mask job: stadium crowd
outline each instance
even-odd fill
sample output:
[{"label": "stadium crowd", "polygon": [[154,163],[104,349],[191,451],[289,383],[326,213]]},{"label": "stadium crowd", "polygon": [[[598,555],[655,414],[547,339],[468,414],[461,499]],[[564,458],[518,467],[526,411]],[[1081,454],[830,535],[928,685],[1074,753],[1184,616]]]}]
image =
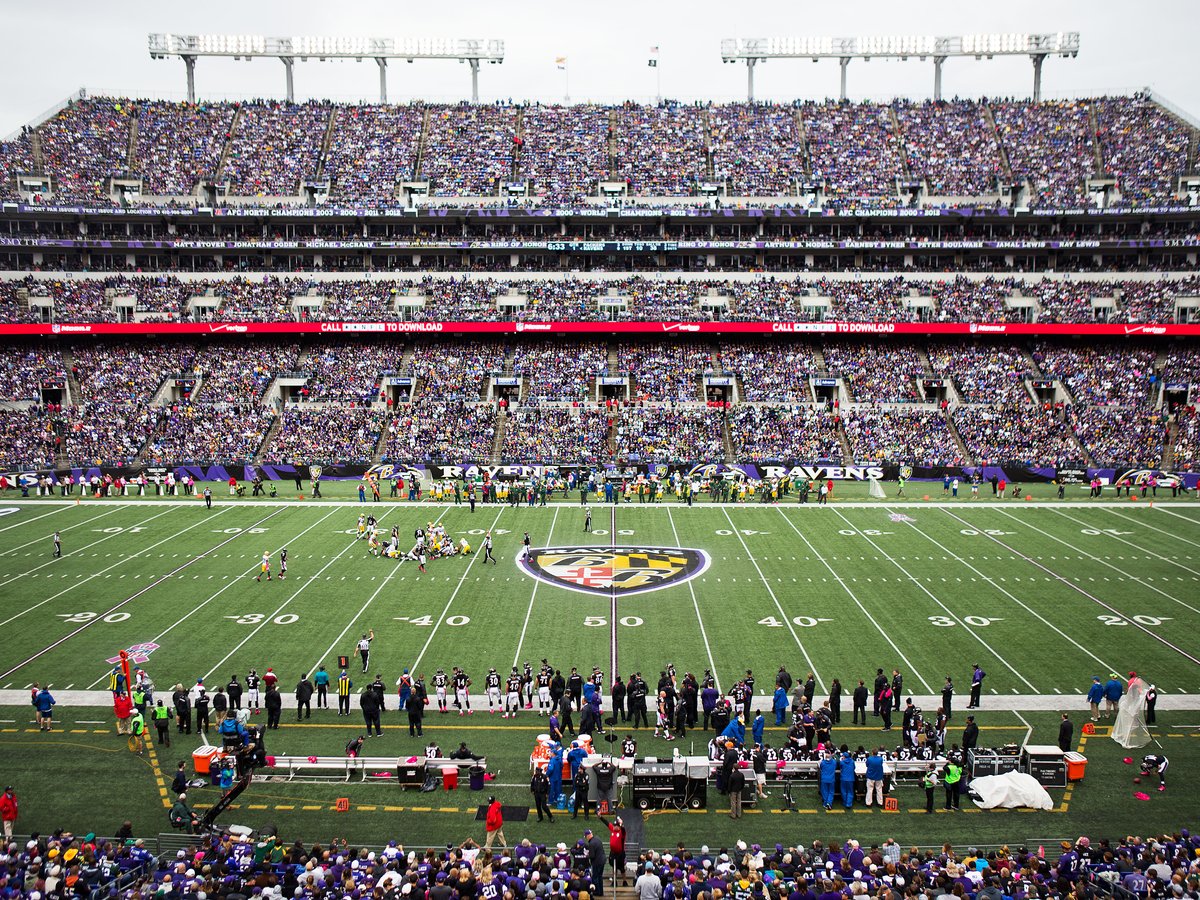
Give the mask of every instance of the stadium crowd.
[{"label": "stadium crowd", "polygon": [[1170,199],[1187,164],[1189,137],[1185,124],[1143,95],[1082,100],[1033,102],[954,99],[940,102],[751,104],[519,106],[511,103],[402,105],[254,102],[185,104],[103,97],[76,99],[37,127],[37,154],[30,129],[0,147],[4,195],[15,199],[15,174],[43,172],[51,176],[54,200],[114,203],[110,178],[141,177],[144,197],[191,196],[201,181],[229,182],[231,194],[298,199],[302,182],[329,179],[333,202],[392,204],[400,178],[429,180],[434,197],[497,196],[500,183],[518,176],[531,182],[532,194],[545,202],[576,203],[603,178],[625,181],[635,197],[687,197],[709,178],[727,179],[730,196],[779,196],[803,178],[825,183],[831,205],[898,206],[897,178],[927,178],[931,195],[977,202],[994,194],[1006,154],[1014,179],[1029,178],[1035,188],[1034,205],[1088,205],[1083,181],[1099,171],[1117,179],[1121,206],[1160,204]]},{"label": "stadium crowd", "polygon": [[842,422],[855,462],[897,461],[920,466],[956,465],[964,460],[949,428],[944,414],[939,410],[898,407],[874,409],[856,407],[846,413]]},{"label": "stadium crowd", "polygon": [[968,452],[981,463],[1010,460],[1033,466],[1046,466],[1058,464],[1078,464],[1084,460],[1083,453],[1062,413],[1026,402],[1005,402],[989,406],[959,406],[953,410],[952,421]]},{"label": "stadium crowd", "polygon": [[510,410],[504,419],[504,430],[500,453],[500,459],[532,464],[551,462],[574,462],[595,464],[606,461],[612,456],[610,439],[611,417],[605,409],[570,407],[541,407]]},{"label": "stadium crowd", "polygon": [[385,413],[368,409],[329,406],[324,408],[285,408],[279,416],[279,428],[262,450],[262,459],[267,462],[341,462],[362,463],[371,461],[386,424]]},{"label": "stadium crowd", "polygon": [[[218,827],[209,834],[190,837],[186,847],[156,858],[126,821],[113,839],[61,831],[2,846],[9,893],[16,900],[37,900],[41,897],[102,895],[122,900],[144,896],[176,896],[201,900],[239,896],[277,900],[292,897],[332,900],[337,897],[495,896],[523,900],[585,900],[604,895],[617,878],[643,900],[711,900],[740,893],[766,900],[825,895],[920,900],[941,896],[988,900],[1050,900],[1107,896],[1117,887],[1136,896],[1200,898],[1200,840],[1186,828],[1171,833],[1106,837],[1084,835],[1049,846],[1000,845],[983,851],[946,842],[937,849],[901,846],[895,839],[873,840],[851,838],[762,845],[739,840],[721,846],[641,848],[627,854],[624,822],[617,816],[600,818],[595,827],[602,837],[584,826],[577,841],[553,844],[518,836],[493,849],[472,839],[428,849],[391,839],[385,845],[359,846],[336,838],[327,845],[288,840],[274,833],[251,838]],[[182,810],[190,814],[185,795]]]},{"label": "stadium crowd", "polygon": [[842,460],[845,455],[840,435],[838,418],[823,409],[809,405],[748,404],[735,406],[729,413],[729,435],[736,459],[750,462],[781,459],[830,460]]}]

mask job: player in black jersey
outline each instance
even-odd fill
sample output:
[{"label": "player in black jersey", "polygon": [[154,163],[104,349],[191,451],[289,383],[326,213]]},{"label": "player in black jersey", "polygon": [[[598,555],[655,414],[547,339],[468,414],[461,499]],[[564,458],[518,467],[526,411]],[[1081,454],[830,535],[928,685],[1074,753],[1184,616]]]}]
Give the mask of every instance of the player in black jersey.
[{"label": "player in black jersey", "polygon": [[495,668],[491,668],[485,678],[485,692],[488,700],[489,714],[494,714],[497,707],[501,707],[501,699],[500,695],[501,685],[501,679]]},{"label": "player in black jersey", "polygon": [[631,759],[637,756],[637,743],[630,734],[626,736],[621,745],[621,757]]},{"label": "player in black jersey", "polygon": [[540,716],[549,714],[551,707],[550,686],[553,675],[553,671],[546,667],[543,667],[537,676],[538,714]]},{"label": "player in black jersey", "polygon": [[523,682],[516,666],[512,666],[512,673],[508,676],[506,686],[507,690],[503,718],[515,718],[522,704],[521,701]]},{"label": "player in black jersey", "polygon": [[279,557],[280,561],[279,577],[281,581],[286,578],[287,568],[287,547],[281,548]]},{"label": "player in black jersey", "polygon": [[259,691],[260,679],[256,672],[252,667],[247,675],[245,681],[246,702],[247,708],[252,707],[255,712],[258,712],[260,708],[259,701]]},{"label": "player in black jersey", "polygon": [[473,714],[470,703],[468,690],[472,682],[463,670],[455,666],[452,682],[455,694],[455,706],[458,707],[460,716]]},{"label": "player in black jersey", "polygon": [[443,669],[439,668],[436,672],[433,681],[433,685],[437,699],[439,709],[439,713],[443,714],[447,712],[447,687],[449,680]]},{"label": "player in black jersey", "polygon": [[532,710],[533,682],[534,682],[531,663],[527,661],[523,664],[522,677],[522,684],[523,704],[525,709]]}]

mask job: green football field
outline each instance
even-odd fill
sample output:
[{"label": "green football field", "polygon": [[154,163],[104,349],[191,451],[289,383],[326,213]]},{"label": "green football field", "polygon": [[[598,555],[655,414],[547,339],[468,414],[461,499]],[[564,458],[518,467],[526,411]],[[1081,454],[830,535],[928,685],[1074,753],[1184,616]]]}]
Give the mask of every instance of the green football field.
[{"label": "green football field", "polygon": [[[972,663],[986,669],[983,709],[1003,695],[1041,695],[1040,713],[989,712],[981,721],[997,730],[994,743],[1021,740],[1036,725],[1040,743],[1054,743],[1053,694],[1083,722],[1082,695],[1093,676],[1136,669],[1168,696],[1200,692],[1200,504],[1187,500],[1087,502],[1085,491],[1058,502],[1043,488],[1032,501],[961,498],[942,503],[940,483],[925,502],[910,483],[912,499],[868,501],[864,489],[846,486],[830,506],[773,505],[594,504],[590,534],[577,498],[540,508],[389,503],[361,506],[336,484],[328,501],[217,499],[211,512],[196,498],[67,502],[0,498],[0,689],[15,692],[38,680],[56,692],[102,689],[118,651],[138,647],[159,690],[201,678],[211,686],[271,665],[287,695],[301,674],[350,654],[361,632],[374,629],[370,668],[392,686],[404,666],[429,677],[437,667],[463,666],[481,693],[485,671],[545,657],[558,668],[599,666],[611,677],[613,655],[622,674],[640,670],[652,685],[667,662],[698,675],[709,668],[724,689],[751,668],[757,679],[757,705],[765,709],[780,664],[799,679],[812,670],[821,700],[835,677],[849,688],[878,669],[901,669],[907,694],[936,695],[949,674],[957,686],[956,709],[965,704]],[[526,530],[535,552],[556,547],[567,560],[549,573],[588,583],[606,552],[661,559],[670,572],[659,590],[590,592],[531,577],[519,563]],[[385,533],[398,523],[406,547],[415,528],[436,521],[474,546],[470,556],[431,560],[424,575],[415,563],[376,559],[354,533],[362,510],[375,512]],[[335,752],[356,726],[319,711],[330,730],[311,751],[294,730],[278,753]],[[441,744],[478,735],[454,727],[501,724],[477,713],[471,720],[430,716]],[[527,712],[510,728],[521,735],[503,749],[519,767],[537,730],[536,715]],[[255,581],[259,558],[289,549],[288,580]],[[43,737],[17,727],[2,743],[28,751]],[[468,819],[451,827],[441,819],[428,825],[428,834],[471,833]],[[65,713],[97,732],[106,710]],[[374,753],[412,752],[395,730]],[[496,565],[478,554],[482,532],[492,530]],[[64,557],[53,560],[50,535],[61,532]],[[510,731],[495,729],[479,739],[493,742]],[[501,780],[519,785],[525,775],[509,771]],[[674,831],[649,832],[672,844]],[[679,825],[684,838],[699,828]]]}]

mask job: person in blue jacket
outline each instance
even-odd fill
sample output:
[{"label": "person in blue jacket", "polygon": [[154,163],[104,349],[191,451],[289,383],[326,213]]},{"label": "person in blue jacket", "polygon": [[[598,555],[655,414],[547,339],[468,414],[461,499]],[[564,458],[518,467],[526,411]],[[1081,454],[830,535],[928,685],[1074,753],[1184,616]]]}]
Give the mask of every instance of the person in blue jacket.
[{"label": "person in blue jacket", "polygon": [[552,754],[547,764],[547,773],[550,784],[549,795],[551,802],[555,802],[562,793],[563,746],[557,742],[552,745]]},{"label": "person in blue jacket", "polygon": [[758,710],[752,724],[752,729],[753,743],[757,745],[762,745],[765,726],[765,719],[761,711]]},{"label": "person in blue jacket", "polygon": [[37,711],[39,727],[41,731],[51,731],[53,719],[53,708],[56,704],[56,700],[52,696],[47,688],[43,687],[38,693],[33,703]]},{"label": "person in blue jacket", "polygon": [[781,726],[785,724],[785,716],[790,704],[786,690],[781,686],[777,686],[774,693],[773,700],[773,708],[775,715],[775,726]]},{"label": "person in blue jacket", "polygon": [[739,747],[745,744],[745,726],[740,716],[728,724],[722,733],[722,737],[733,741]]},{"label": "person in blue jacket", "polygon": [[1104,686],[1104,696],[1106,701],[1105,718],[1111,717],[1116,711],[1120,700],[1123,694],[1123,688],[1119,679],[1116,673],[1112,673]]},{"label": "person in blue jacket", "polygon": [[1098,721],[1100,713],[1100,703],[1103,701],[1105,696],[1104,687],[1101,683],[1099,675],[1093,677],[1092,683],[1087,693],[1086,698],[1090,705],[1091,721],[1095,722]]},{"label": "person in blue jacket", "polygon": [[820,761],[818,766],[819,776],[819,784],[821,799],[824,809],[831,810],[834,797],[837,768],[837,762],[830,753],[825,753]]},{"label": "person in blue jacket", "polygon": [[840,770],[840,782],[841,794],[845,808],[850,809],[853,804],[855,788],[855,763],[852,755],[847,751],[842,754]]},{"label": "person in blue jacket", "polygon": [[572,748],[567,754],[567,759],[570,765],[570,770],[573,781],[583,761],[587,755],[587,751],[576,741],[572,741]]},{"label": "person in blue jacket", "polygon": [[869,755],[866,762],[866,806],[872,805],[873,791],[875,800],[881,808],[884,803],[884,788],[885,780],[884,759],[879,749],[874,749]]}]

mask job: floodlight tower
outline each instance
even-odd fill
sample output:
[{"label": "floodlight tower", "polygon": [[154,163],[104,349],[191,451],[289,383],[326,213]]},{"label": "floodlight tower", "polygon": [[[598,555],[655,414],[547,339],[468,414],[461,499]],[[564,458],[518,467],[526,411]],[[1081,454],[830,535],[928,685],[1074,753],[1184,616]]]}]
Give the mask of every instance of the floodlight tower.
[{"label": "floodlight tower", "polygon": [[753,74],[755,65],[770,59],[794,59],[811,58],[814,63],[823,58],[837,59],[840,67],[840,100],[846,100],[848,67],[851,59],[894,58],[905,60],[914,56],[923,61],[931,57],[934,64],[934,100],[942,98],[942,66],[949,57],[973,57],[978,60],[998,56],[1029,55],[1034,67],[1033,100],[1041,100],[1041,69],[1046,58],[1053,55],[1074,58],[1078,55],[1080,40],[1079,32],[1057,32],[1053,33],[1000,33],[951,36],[903,35],[891,36],[722,39],[721,60],[726,63],[746,62],[747,68],[747,101],[753,102]]},{"label": "floodlight tower", "polygon": [[181,35],[166,33],[150,33],[147,47],[153,60],[176,56],[185,61],[188,101],[195,103],[195,63],[199,56],[230,57],[234,59],[278,58],[285,67],[287,101],[294,101],[294,65],[297,58],[306,62],[311,56],[323,62],[329,59],[374,59],[379,67],[380,103],[387,102],[387,67],[389,59],[404,59],[411,63],[418,59],[451,59],[470,64],[473,102],[478,102],[478,77],[481,63],[500,64],[504,62],[505,49],[503,40],[474,38],[423,38],[287,37],[272,37],[256,35]]}]

